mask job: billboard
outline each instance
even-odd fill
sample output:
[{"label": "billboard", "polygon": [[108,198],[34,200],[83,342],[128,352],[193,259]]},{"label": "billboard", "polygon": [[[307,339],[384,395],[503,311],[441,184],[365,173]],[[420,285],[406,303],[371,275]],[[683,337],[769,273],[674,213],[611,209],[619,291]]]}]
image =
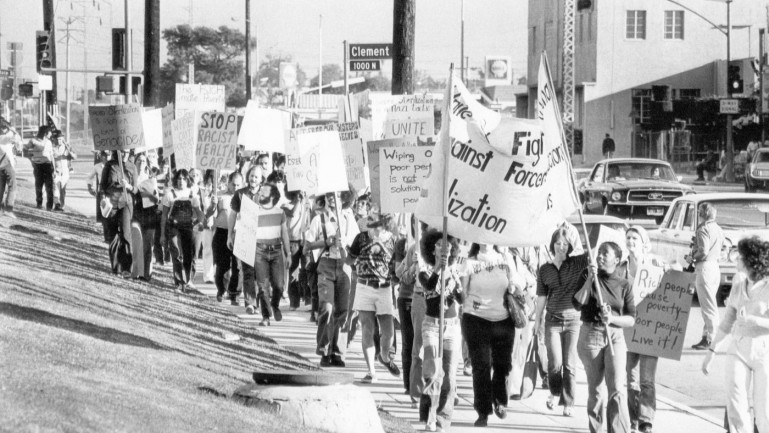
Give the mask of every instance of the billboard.
[{"label": "billboard", "polygon": [[508,56],[485,56],[485,76],[484,87],[499,85],[512,85],[512,57]]}]

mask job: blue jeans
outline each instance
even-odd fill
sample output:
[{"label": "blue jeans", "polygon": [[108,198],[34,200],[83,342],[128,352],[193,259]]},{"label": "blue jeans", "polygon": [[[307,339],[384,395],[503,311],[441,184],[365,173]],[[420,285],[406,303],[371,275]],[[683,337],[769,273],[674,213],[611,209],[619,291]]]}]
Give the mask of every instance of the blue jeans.
[{"label": "blue jeans", "polygon": [[424,380],[422,376],[423,362],[423,342],[422,331],[423,323],[426,313],[426,302],[424,296],[420,292],[413,295],[411,306],[411,322],[413,326],[413,342],[411,348],[411,361],[409,374],[410,378],[409,383],[410,387],[409,392],[412,398],[419,399],[424,389]]},{"label": "blue jeans", "polygon": [[548,380],[548,386],[552,395],[561,396],[558,404],[568,407],[574,406],[574,392],[576,388],[577,344],[581,321],[577,318],[565,320],[558,319],[548,315],[545,324],[545,344],[547,348]]},{"label": "blue jeans", "polygon": [[257,296],[255,284],[258,286],[261,312],[263,318],[268,319],[273,315],[270,307],[277,309],[283,294],[285,268],[281,244],[273,245],[268,245],[257,243],[254,267],[243,264],[245,306],[253,305]]},{"label": "blue jeans", "polygon": [[646,424],[653,425],[656,409],[656,371],[659,357],[627,352],[627,366],[626,366],[628,385],[628,406],[631,425],[636,429]]},{"label": "blue jeans", "polygon": [[173,266],[174,285],[185,285],[193,281],[196,273],[194,255],[194,240],[193,229],[183,229],[169,228],[167,236],[169,236],[169,245]]},{"label": "blue jeans", "polygon": [[450,425],[454,407],[454,397],[456,393],[456,376],[457,364],[461,356],[461,329],[458,317],[444,320],[443,353],[439,353],[439,319],[431,317],[425,317],[422,328],[422,335],[424,351],[424,358],[422,366],[422,374],[425,384],[420,404],[420,418],[426,417],[428,423],[437,422],[446,430]]},{"label": "blue jeans", "polygon": [[[608,327],[608,334],[607,329],[603,324],[583,323],[579,333],[578,352],[587,374],[588,392],[587,410],[589,421],[589,428],[591,433],[603,433],[603,415],[604,403],[603,398],[598,389],[605,378],[608,397],[606,407],[607,428],[609,433],[625,433],[630,431],[630,421],[628,411],[626,388],[626,370],[627,350],[623,332],[621,328]],[[608,343],[610,337],[613,345],[613,353],[609,350]]]},{"label": "blue jeans", "polygon": [[325,356],[333,356],[344,358],[347,345],[347,333],[341,331],[347,316],[350,292],[351,266],[340,259],[333,259],[321,257],[317,267],[318,281],[318,325],[316,337],[317,352]]},{"label": "blue jeans", "polygon": [[493,411],[493,404],[507,406],[509,397],[507,391],[507,380],[512,367],[511,355],[513,343],[516,332],[512,319],[508,318],[500,321],[490,321],[465,312],[462,317],[462,326],[463,336],[467,344],[472,366],[473,391],[474,395],[474,407],[479,416],[489,416]]},{"label": "blue jeans", "polygon": [[412,361],[412,349],[414,337],[414,329],[411,317],[411,311],[412,299],[400,297],[397,300],[397,308],[401,326],[402,348],[401,354],[402,368],[402,372],[404,388],[408,394],[410,390],[410,373]]}]

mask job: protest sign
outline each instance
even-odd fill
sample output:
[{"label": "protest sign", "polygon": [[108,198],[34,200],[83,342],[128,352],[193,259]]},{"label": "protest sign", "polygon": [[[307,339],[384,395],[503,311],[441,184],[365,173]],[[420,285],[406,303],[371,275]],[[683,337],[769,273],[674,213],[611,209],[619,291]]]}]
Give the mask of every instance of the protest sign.
[{"label": "protest sign", "polygon": [[[318,149],[313,147],[300,149],[298,141],[298,137],[305,134],[327,131],[332,131],[338,134],[338,127],[336,123],[330,124],[296,128],[290,130],[286,144],[286,161],[285,170],[288,190],[293,191],[297,190],[312,191],[317,188],[316,179],[317,181]],[[309,190],[301,187],[311,187]]]},{"label": "protest sign", "polygon": [[[622,251],[622,258],[623,260],[628,257],[628,251],[626,245],[626,236],[625,232],[602,225],[601,224],[600,230],[594,244],[591,245],[592,253],[592,257],[595,261],[598,249],[603,242],[613,242],[619,246]],[[581,227],[579,224],[577,227],[580,232],[580,236],[583,236]],[[593,230],[599,229],[598,227],[594,227]]]},{"label": "protest sign", "polygon": [[225,111],[225,87],[221,85],[181,84],[177,83],[175,89],[175,116],[177,119],[183,117],[187,112],[202,111]]},{"label": "protest sign", "polygon": [[379,159],[380,155],[380,149],[385,148],[399,147],[414,146],[408,143],[403,139],[385,139],[366,142],[367,152],[367,165],[369,173],[369,183],[371,190],[371,202],[373,203],[380,204],[380,163]]},{"label": "protest sign", "polygon": [[233,247],[233,254],[239,259],[245,263],[251,265],[255,264],[259,208],[257,204],[247,197],[243,196],[240,210],[235,227],[235,237]]},{"label": "protest sign", "polygon": [[434,136],[434,100],[431,95],[424,95],[398,95],[379,97],[371,97],[371,119],[374,139],[414,136]]},{"label": "protest sign", "polygon": [[[291,143],[290,154],[287,158],[286,169],[288,191],[299,190],[305,191],[311,194],[317,194],[338,191],[344,191],[349,189],[341,143],[338,132],[334,130],[299,134]],[[291,165],[289,170],[289,160],[291,160]]]},{"label": "protest sign", "polygon": [[196,163],[195,152],[195,137],[194,118],[192,112],[172,121],[172,131],[175,160],[176,169],[189,169],[194,168]]},{"label": "protest sign", "polygon": [[[441,136],[433,154],[431,175],[425,183],[416,214],[419,219],[434,227],[441,227],[443,216],[448,218],[448,234],[473,242],[506,246],[536,246],[549,243],[551,234],[560,223],[577,208],[579,203],[574,191],[568,152],[562,144],[560,124],[555,121],[554,128],[539,119],[501,119],[500,115],[480,105],[458,79],[452,79],[452,92],[447,89],[446,100],[449,105],[441,130]],[[544,97],[541,90],[538,105],[548,107],[554,103],[554,94],[550,86]],[[545,117],[555,116],[555,111],[547,109]],[[540,87],[550,83],[540,80]]]},{"label": "protest sign", "polygon": [[267,152],[273,152],[286,153],[286,144],[288,132],[291,128],[291,113],[280,110],[268,108],[259,108],[256,102],[252,100],[248,102],[241,128],[238,136],[237,143],[244,146],[245,150],[257,150]]},{"label": "protest sign", "polygon": [[173,147],[172,132],[171,123],[174,118],[174,104],[169,104],[161,109],[162,124],[163,144],[163,154],[166,159],[173,153]]},{"label": "protest sign", "polygon": [[145,147],[144,131],[142,119],[142,106],[129,104],[127,105],[105,106],[89,106],[89,116],[93,135],[94,151],[127,150]]},{"label": "protest sign", "polygon": [[433,146],[387,147],[380,148],[379,162],[380,194],[380,208],[382,212],[399,213],[414,212],[420,196],[421,188],[426,178],[429,177],[431,168],[430,161],[433,151]]},{"label": "protest sign", "polygon": [[694,290],[695,274],[681,271],[669,271],[660,276],[658,268],[654,270],[644,266],[639,268],[634,287],[634,291],[641,300],[637,305],[635,325],[631,328],[624,329],[628,351],[641,354],[676,360],[680,360],[692,301],[692,294]]},{"label": "protest sign", "polygon": [[348,123],[340,123],[338,128],[344,156],[344,160],[348,182],[357,192],[366,190],[368,178],[365,171],[365,160],[363,150],[363,142],[360,136],[360,130],[357,122],[352,122]]},{"label": "protest sign", "polygon": [[145,145],[139,149],[137,147],[137,151],[146,151],[159,148],[163,146],[163,134],[162,113],[162,109],[151,109],[141,113],[142,123],[144,131]]},{"label": "protest sign", "polygon": [[234,170],[236,166],[237,144],[237,115],[233,113],[211,112],[198,112],[196,149],[195,156],[197,168],[203,169],[226,170]]}]

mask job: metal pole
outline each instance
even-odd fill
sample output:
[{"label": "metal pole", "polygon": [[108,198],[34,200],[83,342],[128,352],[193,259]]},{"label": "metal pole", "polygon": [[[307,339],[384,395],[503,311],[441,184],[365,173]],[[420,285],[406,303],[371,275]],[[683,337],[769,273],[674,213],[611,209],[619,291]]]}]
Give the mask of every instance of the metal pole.
[{"label": "metal pole", "polygon": [[[322,96],[322,13],[319,20],[319,60],[318,73],[319,71],[318,80],[318,93],[319,97]],[[320,100],[319,105],[320,107]]]},{"label": "metal pole", "polygon": [[130,23],[129,0],[124,0],[124,13],[126,37],[126,64],[125,85],[125,96],[126,104],[130,104],[131,100],[132,90],[131,76],[130,72],[132,69],[132,47]]},{"label": "metal pole", "polygon": [[765,140],[764,120],[763,117],[764,116],[763,107],[765,97],[764,92],[764,77],[763,77],[765,65],[765,33],[766,29],[760,27],[759,32],[759,101],[758,112],[759,126],[761,133],[761,142],[758,147],[762,147]]},{"label": "metal pole", "polygon": [[[87,145],[89,133],[88,132],[89,127],[88,108],[89,103],[88,94],[88,73],[83,73],[83,99],[82,103],[83,113],[83,143]],[[83,69],[87,71],[87,49],[88,45],[85,41],[88,41],[87,32],[88,25],[87,20],[85,3],[83,3],[83,21],[84,25],[83,30],[84,41],[83,45]]]},{"label": "metal pole", "polygon": [[344,49],[343,60],[344,82],[345,96],[346,100],[349,95],[349,91],[348,74],[349,68],[348,47],[348,43],[346,39],[343,42],[343,51]]},{"label": "metal pole", "polygon": [[65,95],[66,117],[66,141],[69,145],[71,136],[70,133],[71,126],[70,119],[70,74],[69,70],[70,66],[70,38],[71,40],[70,31],[70,20],[67,20],[66,25],[66,47],[65,51],[66,65],[67,71],[65,74]]},{"label": "metal pole", "polygon": [[245,47],[246,79],[245,87],[247,100],[251,100],[252,96],[251,83],[251,72],[250,39],[251,18],[250,11],[250,0],[245,0]]},{"label": "metal pole", "polygon": [[[444,161],[442,199],[443,203],[442,208],[442,234],[443,232],[441,255],[445,255],[448,250],[448,224],[447,199],[449,179],[448,168],[450,152],[446,151]],[[445,291],[445,265],[440,268],[440,287],[441,291],[440,296],[439,321],[439,346],[438,355],[442,359],[444,344],[444,308],[446,296]],[[447,99],[444,112],[447,116],[445,126],[449,128],[450,122],[450,118],[449,114],[452,106],[452,100],[454,93],[453,77],[455,64],[451,63],[449,73]],[[451,130],[448,128],[446,133]]]},{"label": "metal pole", "polygon": [[[727,113],[726,120],[726,180],[728,182],[734,182],[734,147],[733,138],[732,115]],[[727,78],[731,58],[730,43],[731,28],[730,11],[730,5],[732,0],[726,0],[727,10],[727,31],[726,35],[727,39]],[[732,88],[731,83],[727,83],[727,93],[728,97],[732,96]]]},{"label": "metal pole", "polygon": [[461,75],[461,80],[464,84],[466,77],[465,70],[466,68],[464,50],[464,31],[465,27],[464,12],[465,11],[464,4],[464,0],[461,0],[461,28],[460,55],[461,69],[460,67]]}]

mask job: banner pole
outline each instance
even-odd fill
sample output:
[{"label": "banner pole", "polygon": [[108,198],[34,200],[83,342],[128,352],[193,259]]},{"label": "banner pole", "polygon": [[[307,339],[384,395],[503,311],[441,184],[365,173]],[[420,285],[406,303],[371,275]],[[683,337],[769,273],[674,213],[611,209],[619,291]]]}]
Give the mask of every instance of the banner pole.
[{"label": "banner pole", "polygon": [[[121,176],[124,180],[125,178],[125,172],[122,159],[123,159],[123,154],[122,156],[123,151],[117,151],[118,153],[118,161],[121,172]],[[126,187],[124,182],[123,181],[122,186],[124,198],[126,201],[126,205],[128,205],[128,199]]]},{"label": "banner pole", "polygon": [[[574,182],[574,174],[568,149],[565,145],[566,142],[560,110],[556,108],[555,112],[561,137],[562,148],[566,156],[564,159],[566,161],[570,179],[569,183],[576,202],[580,204],[578,211],[581,226],[585,236],[586,246],[590,262],[594,262],[592,251],[584,217],[583,210],[576,186]],[[600,290],[600,286],[597,279],[597,275],[593,274],[593,287],[594,288],[600,308],[604,305],[602,294]],[[546,53],[544,51],[541,56],[541,60],[546,70],[548,81],[551,91],[553,90],[552,83],[552,78]],[[611,354],[614,354],[613,344],[609,335],[608,324],[606,329],[608,345]],[[557,104],[557,100],[553,101],[555,107],[558,108]]]},{"label": "banner pole", "polygon": [[[444,170],[443,189],[442,193],[443,207],[442,211],[443,215],[442,222],[442,243],[441,256],[445,255],[448,250],[448,229],[447,198],[449,178],[448,171],[450,153],[450,149],[448,146],[444,151]],[[439,328],[439,346],[438,355],[439,359],[443,357],[444,339],[444,308],[446,295],[445,292],[445,275],[446,267],[442,266],[440,270],[440,291]],[[442,122],[446,129],[442,134],[449,134],[451,104],[453,97],[453,80],[454,64],[451,62],[448,83],[447,99],[445,102],[445,108],[442,115],[446,117],[446,121]]]}]

